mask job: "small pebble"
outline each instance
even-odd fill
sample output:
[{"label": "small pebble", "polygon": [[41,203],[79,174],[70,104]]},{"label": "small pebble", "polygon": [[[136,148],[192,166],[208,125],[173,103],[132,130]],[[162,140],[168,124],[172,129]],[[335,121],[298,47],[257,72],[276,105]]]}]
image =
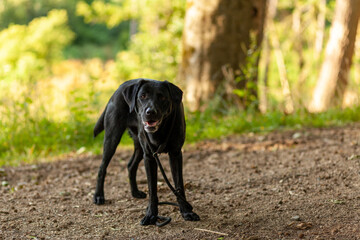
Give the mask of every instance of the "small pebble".
[{"label": "small pebble", "polygon": [[296,215],[292,217],[291,216],[291,220],[296,221],[300,221],[300,216]]}]

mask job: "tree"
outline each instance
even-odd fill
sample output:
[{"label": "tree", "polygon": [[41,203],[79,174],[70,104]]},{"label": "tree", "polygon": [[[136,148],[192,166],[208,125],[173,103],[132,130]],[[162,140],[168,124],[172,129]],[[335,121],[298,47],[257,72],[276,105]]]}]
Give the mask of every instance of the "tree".
[{"label": "tree", "polygon": [[251,96],[250,100],[256,100],[257,96],[257,69],[259,58],[259,48],[262,38],[263,28],[265,17],[265,10],[266,0],[246,1],[248,0],[187,0],[187,5],[183,35],[183,39],[182,62],[178,78],[186,84],[185,99],[189,106],[190,110],[199,110],[203,102],[207,103],[218,89],[223,89],[222,97],[227,100],[234,101],[233,89],[239,89],[238,94],[237,102],[243,105],[247,105]]},{"label": "tree", "polygon": [[359,18],[360,12],[360,0],[336,0],[335,14],[330,31],[330,38],[326,48],[325,59],[323,63],[317,83],[314,90],[311,102],[308,109],[313,112],[320,112],[324,111],[336,102],[341,102],[347,86],[349,77],[349,72],[352,62],[352,58],[354,51],[354,46]]}]

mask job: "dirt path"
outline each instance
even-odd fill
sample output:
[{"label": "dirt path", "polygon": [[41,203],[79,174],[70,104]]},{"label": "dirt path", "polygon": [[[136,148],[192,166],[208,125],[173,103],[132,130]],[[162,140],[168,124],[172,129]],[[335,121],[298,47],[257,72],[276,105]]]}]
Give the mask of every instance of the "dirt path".
[{"label": "dirt path", "polygon": [[[98,167],[102,156],[93,156],[69,159],[65,161],[14,168],[0,169],[0,239],[254,239],[360,239],[360,124],[345,127],[319,130],[315,129],[271,133],[266,135],[246,135],[227,138],[220,141],[207,141],[184,149],[184,173],[188,198],[201,218],[200,222],[184,222],[174,206],[160,206],[159,215],[172,216],[172,222],[161,229],[153,226],[142,227],[139,223],[144,214],[148,200],[132,199],[128,186],[126,164],[132,152],[121,148],[109,167],[106,181],[105,194],[108,201],[105,206],[96,206],[92,204],[92,196]],[[161,179],[159,186],[159,200],[175,200]],[[146,191],[147,187],[144,167],[141,163],[138,174],[139,187]],[[202,230],[216,231],[227,235],[206,232]],[[165,164],[167,158],[162,156]]]}]

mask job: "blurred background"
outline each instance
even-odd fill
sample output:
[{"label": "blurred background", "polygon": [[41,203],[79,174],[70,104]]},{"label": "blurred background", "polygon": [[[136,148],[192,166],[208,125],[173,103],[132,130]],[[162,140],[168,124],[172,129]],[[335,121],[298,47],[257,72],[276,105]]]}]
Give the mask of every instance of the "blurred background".
[{"label": "blurred background", "polygon": [[[126,80],[142,77],[170,81],[180,86],[184,91],[187,120],[187,143],[246,132],[266,132],[274,129],[335,126],[360,120],[359,94],[360,90],[360,40],[358,28],[360,9],[360,0],[256,0],[252,1],[242,0],[106,0],[0,0],[0,165],[14,165],[83,154],[101,154],[102,136],[92,139],[92,128],[113,92]],[[131,140],[125,135],[121,143],[131,145]]]}]

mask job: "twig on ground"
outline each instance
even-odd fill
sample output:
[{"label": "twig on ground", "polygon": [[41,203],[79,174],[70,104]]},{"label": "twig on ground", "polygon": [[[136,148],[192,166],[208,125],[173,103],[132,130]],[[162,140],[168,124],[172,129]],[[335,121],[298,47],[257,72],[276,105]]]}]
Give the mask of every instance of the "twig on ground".
[{"label": "twig on ground", "polygon": [[195,230],[207,232],[216,234],[221,235],[228,236],[228,234],[227,233],[223,233],[215,231],[204,229],[198,228],[194,228]]}]

